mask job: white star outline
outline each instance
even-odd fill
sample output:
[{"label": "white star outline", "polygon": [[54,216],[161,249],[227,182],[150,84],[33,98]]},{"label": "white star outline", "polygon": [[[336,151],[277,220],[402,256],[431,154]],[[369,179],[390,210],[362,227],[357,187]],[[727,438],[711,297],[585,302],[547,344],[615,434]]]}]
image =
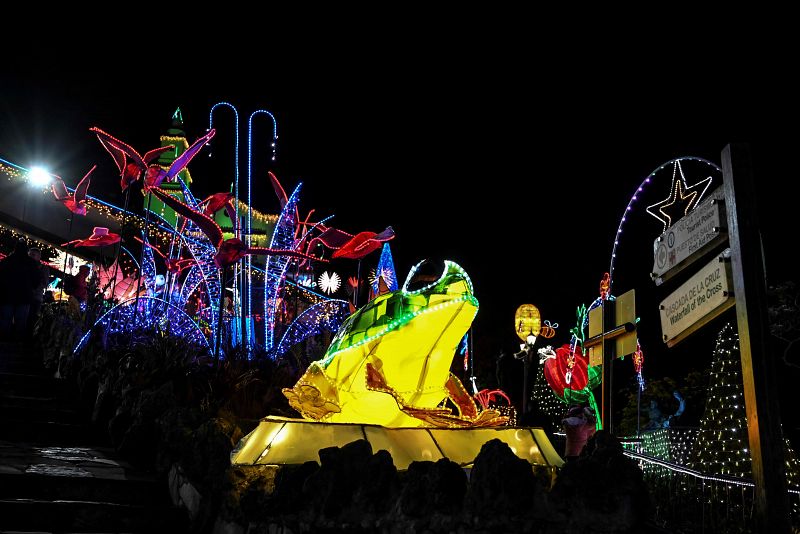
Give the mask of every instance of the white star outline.
[{"label": "white star outline", "polygon": [[[700,203],[712,181],[712,175],[691,185],[687,185],[686,179],[679,160],[673,161],[673,173],[669,196],[665,199],[647,207],[645,211],[663,223],[662,233],[672,225],[672,219],[668,214],[664,212],[664,209],[680,201],[688,200],[684,213],[685,216]],[[676,180],[678,172],[680,175],[680,180]]]}]

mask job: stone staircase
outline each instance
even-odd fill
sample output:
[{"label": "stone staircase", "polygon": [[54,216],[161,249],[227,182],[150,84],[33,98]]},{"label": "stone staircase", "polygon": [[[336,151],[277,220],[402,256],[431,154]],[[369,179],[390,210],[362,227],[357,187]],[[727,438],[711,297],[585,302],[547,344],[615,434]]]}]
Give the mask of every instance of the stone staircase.
[{"label": "stone staircase", "polygon": [[0,342],[0,533],[23,532],[186,532],[188,523],[183,513],[171,506],[166,483],[155,479],[154,475],[137,471],[116,456],[103,434],[94,430],[79,409],[77,393],[70,384],[47,375],[38,356],[27,346]]}]

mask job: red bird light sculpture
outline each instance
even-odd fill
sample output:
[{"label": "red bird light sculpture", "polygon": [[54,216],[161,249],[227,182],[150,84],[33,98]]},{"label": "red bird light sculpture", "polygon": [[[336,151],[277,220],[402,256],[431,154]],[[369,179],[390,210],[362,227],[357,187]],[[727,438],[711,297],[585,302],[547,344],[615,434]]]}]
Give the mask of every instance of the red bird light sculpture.
[{"label": "red bird light sculpture", "polygon": [[158,198],[177,213],[192,221],[209,239],[217,251],[215,262],[220,268],[225,268],[234,263],[246,255],[281,255],[312,260],[317,259],[295,250],[274,249],[257,247],[249,247],[237,238],[223,240],[223,234],[222,230],[211,217],[202,212],[198,212],[160,188],[155,187],[150,190]]},{"label": "red bird light sculpture", "polygon": [[[174,149],[174,146],[164,147],[152,150],[142,156],[129,145],[117,139],[98,128],[94,127],[89,130],[94,132],[115,160],[122,173],[122,179],[121,183],[123,190],[138,179],[144,172],[144,182],[143,191],[147,192],[152,188],[159,187],[164,180],[171,181],[184,169],[201,148],[215,136],[215,129],[210,129],[205,136],[199,138],[186,150],[180,156],[176,158],[167,170],[156,164],[149,164],[155,157],[168,150]],[[126,163],[129,158],[132,163]]]},{"label": "red bird light sculpture", "polygon": [[151,161],[155,159],[163,153],[175,149],[174,145],[165,146],[154,149],[147,152],[142,156],[134,149],[129,145],[100,129],[96,127],[93,127],[89,130],[96,134],[101,144],[113,158],[120,172],[121,180],[120,179],[121,190],[124,191],[131,185],[140,179],[141,175],[146,172]]},{"label": "red bird light sculpture", "polygon": [[63,181],[60,177],[55,176],[55,180],[51,185],[51,190],[56,199],[63,204],[74,214],[85,216],[87,213],[86,200],[88,188],[91,180],[90,176],[96,168],[95,164],[86,174],[81,180],[76,187],[73,194],[70,194]]}]

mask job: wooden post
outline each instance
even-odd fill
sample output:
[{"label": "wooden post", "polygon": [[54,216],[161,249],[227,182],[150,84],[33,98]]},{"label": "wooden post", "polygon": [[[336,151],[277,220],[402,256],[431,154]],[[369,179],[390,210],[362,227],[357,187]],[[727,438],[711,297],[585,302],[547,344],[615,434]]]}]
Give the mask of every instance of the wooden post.
[{"label": "wooden post", "polygon": [[613,366],[616,353],[616,343],[615,339],[604,336],[611,328],[615,326],[615,305],[613,301],[605,300],[602,302],[603,310],[602,314],[603,320],[602,331],[604,335],[603,340],[603,361],[601,378],[602,384],[601,410],[603,429],[613,435],[613,412],[612,408],[613,380]]},{"label": "wooden post", "polygon": [[785,453],[780,418],[780,407],[775,387],[774,364],[776,356],[769,351],[766,286],[763,257],[759,232],[755,185],[753,179],[748,145],[732,144],[722,150],[722,166],[732,263],[732,268],[746,411],[753,478],[755,483],[755,528],[757,532],[790,533],[788,492],[785,469]]}]

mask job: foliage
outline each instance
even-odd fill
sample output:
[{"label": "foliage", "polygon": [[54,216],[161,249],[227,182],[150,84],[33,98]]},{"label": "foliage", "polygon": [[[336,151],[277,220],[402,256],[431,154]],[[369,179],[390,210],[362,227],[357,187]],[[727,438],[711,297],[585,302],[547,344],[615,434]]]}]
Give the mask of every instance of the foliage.
[{"label": "foliage", "polygon": [[[679,380],[669,377],[648,380],[646,387],[641,395],[639,413],[640,428],[644,428],[649,421],[648,409],[652,401],[656,402],[657,406],[664,416],[673,415],[679,407],[679,403],[672,393],[678,390],[685,400],[686,409],[683,415],[671,422],[672,426],[697,426],[706,402],[706,396],[708,388],[708,370],[692,370]],[[633,379],[627,392],[623,392],[625,400],[618,429],[619,435],[628,436],[635,436],[637,432],[637,397],[638,383]]]},{"label": "foliage", "polygon": [[800,350],[797,350],[797,345],[800,340],[800,289],[796,283],[790,281],[777,284],[768,288],[768,298],[769,302],[768,313],[770,324],[770,333],[783,344],[782,359],[788,365],[800,368]]}]

